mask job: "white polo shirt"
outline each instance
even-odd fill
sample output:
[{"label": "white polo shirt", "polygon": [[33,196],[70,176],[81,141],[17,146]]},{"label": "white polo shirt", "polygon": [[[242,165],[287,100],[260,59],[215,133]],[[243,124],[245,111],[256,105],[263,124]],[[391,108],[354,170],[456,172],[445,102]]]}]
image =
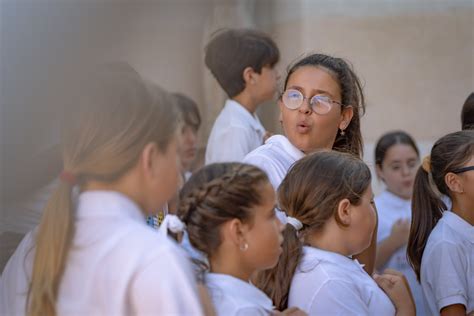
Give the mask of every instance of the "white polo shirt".
[{"label": "white polo shirt", "polygon": [[303,246],[303,258],[297,268],[290,287],[288,307],[299,307],[310,315],[395,315],[396,311],[388,296],[378,286],[358,262],[342,255],[308,246]]},{"label": "white polo shirt", "polygon": [[[182,249],[169,239],[158,234],[145,224],[145,216],[134,202],[124,195],[111,191],[90,191],[80,194],[76,213],[75,232],[72,245],[69,252],[64,273],[62,277],[56,306],[58,315],[202,315],[202,311],[191,269]],[[30,232],[24,239],[8,263],[1,278],[0,297],[1,315],[24,315],[25,311],[26,297],[35,251],[30,251],[34,245],[34,232]]]},{"label": "white polo shirt", "polygon": [[274,135],[267,140],[263,146],[261,146],[250,153],[244,158],[243,162],[254,165],[265,171],[273,187],[277,190],[279,186],[293,164],[297,161],[305,156],[303,152],[290,143],[290,142],[284,135]]},{"label": "white polo shirt", "polygon": [[[379,243],[389,237],[391,232],[392,227],[395,222],[400,219],[406,219],[411,220],[411,200],[405,200],[386,190],[375,198],[378,214],[378,221],[377,242]],[[417,280],[415,273],[411,266],[409,265],[406,252],[407,248],[406,245],[395,251],[385,264],[380,270],[382,273],[385,269],[390,268],[402,272],[407,279],[415,302],[417,315],[427,315],[426,311],[421,286]]]},{"label": "white polo shirt", "polygon": [[252,114],[240,104],[233,100],[228,99],[223,109],[218,116],[214,124],[209,137],[205,157],[205,165],[220,162],[241,162],[245,156],[247,154],[259,146],[263,144],[263,138],[265,134],[265,130],[256,113]]},{"label": "white polo shirt", "polygon": [[421,270],[421,282],[423,293],[431,315],[439,314],[442,308],[454,304],[463,304],[466,308],[467,314],[474,311],[474,226],[473,226],[451,211],[444,211],[442,217],[436,225],[429,237],[422,257]]},{"label": "white polo shirt", "polygon": [[217,314],[219,316],[245,316],[249,315],[262,316],[270,315],[273,310],[273,305],[271,299],[264,293],[250,283],[226,274],[208,273],[206,276],[206,284]]}]

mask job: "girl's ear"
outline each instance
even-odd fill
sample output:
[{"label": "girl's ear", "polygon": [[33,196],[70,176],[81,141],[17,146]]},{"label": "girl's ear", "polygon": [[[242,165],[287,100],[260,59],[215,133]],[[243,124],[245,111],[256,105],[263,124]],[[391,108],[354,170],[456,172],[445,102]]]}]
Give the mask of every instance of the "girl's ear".
[{"label": "girl's ear", "polygon": [[351,106],[347,106],[343,108],[341,114],[341,120],[339,125],[339,129],[341,130],[345,130],[349,125],[353,117],[354,113],[353,107]]},{"label": "girl's ear", "polygon": [[450,191],[457,193],[464,193],[464,187],[462,181],[459,176],[451,172],[448,172],[445,176],[445,182]]},{"label": "girl's ear", "polygon": [[341,225],[344,226],[349,226],[351,223],[351,204],[349,200],[348,199],[344,199],[339,202],[336,213],[336,222]]},{"label": "girl's ear", "polygon": [[157,166],[156,165],[157,161],[156,160],[157,155],[161,154],[160,153],[155,143],[151,142],[147,144],[146,144],[141,153],[139,161],[139,167],[143,172],[144,175],[148,178],[152,178],[156,176],[155,170]]},{"label": "girl's ear", "polygon": [[376,174],[378,178],[385,182],[383,175],[383,172],[381,167],[377,164],[376,163],[375,168]]},{"label": "girl's ear", "polygon": [[247,246],[249,245],[245,246],[247,244],[246,235],[248,231],[249,230],[248,225],[242,223],[239,219],[235,218],[226,223],[224,227],[225,233],[224,233],[230,240],[233,244],[242,249],[242,248],[249,247]]}]

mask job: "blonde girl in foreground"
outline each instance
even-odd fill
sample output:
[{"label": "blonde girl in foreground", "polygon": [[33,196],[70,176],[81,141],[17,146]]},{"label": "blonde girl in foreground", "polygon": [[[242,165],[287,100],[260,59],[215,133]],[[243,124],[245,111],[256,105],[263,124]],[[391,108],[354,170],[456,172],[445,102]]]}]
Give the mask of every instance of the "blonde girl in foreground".
[{"label": "blonde girl in foreground", "polygon": [[64,171],[60,175],[61,182],[47,204],[39,227],[26,236],[5,268],[0,285],[1,315],[139,315],[202,314],[195,281],[188,263],[179,247],[147,226],[144,219],[171,197],[176,190],[178,175],[177,145],[178,117],[168,95],[160,89],[146,84],[134,70],[126,65],[112,65],[87,80],[82,93],[76,98],[65,122],[63,145]]}]

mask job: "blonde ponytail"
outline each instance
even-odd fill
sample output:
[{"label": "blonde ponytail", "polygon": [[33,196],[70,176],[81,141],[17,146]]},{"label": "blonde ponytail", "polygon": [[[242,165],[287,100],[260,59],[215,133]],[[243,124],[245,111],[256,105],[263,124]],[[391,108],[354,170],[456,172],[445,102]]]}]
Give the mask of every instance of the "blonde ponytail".
[{"label": "blonde ponytail", "polygon": [[28,294],[27,315],[31,316],[56,315],[56,308],[55,306],[58,294],[61,277],[63,273],[68,252],[74,233],[74,212],[72,198],[72,187],[69,183],[60,182],[59,186],[49,199],[44,212],[37,234],[33,269],[31,283]]}]

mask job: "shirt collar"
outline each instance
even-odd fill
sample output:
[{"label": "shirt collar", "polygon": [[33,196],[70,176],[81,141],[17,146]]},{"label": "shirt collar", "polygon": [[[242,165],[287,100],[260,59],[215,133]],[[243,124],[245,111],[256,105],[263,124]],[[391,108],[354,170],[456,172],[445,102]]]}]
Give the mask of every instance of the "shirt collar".
[{"label": "shirt collar", "polygon": [[451,211],[447,211],[443,212],[442,220],[450,227],[455,231],[459,232],[462,235],[468,240],[472,243],[474,243],[474,226],[470,224],[455,213]]},{"label": "shirt collar", "polygon": [[81,193],[78,198],[77,205],[77,219],[86,218],[109,217],[116,217],[127,218],[138,221],[145,224],[145,215],[137,204],[125,195],[116,191],[86,191]]},{"label": "shirt collar", "polygon": [[352,259],[343,255],[309,246],[303,246],[303,259],[299,267],[301,271],[306,271],[314,269],[319,262],[325,262],[332,263],[341,268],[352,271],[362,272],[366,273],[364,269],[363,270],[364,265],[359,263],[357,259]]},{"label": "shirt collar", "polygon": [[271,299],[264,293],[256,287],[250,283],[239,279],[229,275],[224,274],[212,273],[206,273],[206,280],[208,287],[216,287],[220,289],[227,295],[233,297],[237,297],[241,298],[246,301],[254,304],[269,312],[272,312],[274,308]]},{"label": "shirt collar", "polygon": [[234,100],[230,99],[226,99],[225,107],[228,107],[232,112],[236,112],[237,113],[244,119],[249,122],[254,129],[257,130],[265,132],[265,131],[256,113],[253,114],[248,111],[245,107],[238,102]]},{"label": "shirt collar", "polygon": [[266,144],[276,143],[283,147],[284,151],[290,155],[296,162],[305,156],[305,153],[300,150],[293,145],[288,139],[288,138],[282,135],[275,135],[267,139]]}]

